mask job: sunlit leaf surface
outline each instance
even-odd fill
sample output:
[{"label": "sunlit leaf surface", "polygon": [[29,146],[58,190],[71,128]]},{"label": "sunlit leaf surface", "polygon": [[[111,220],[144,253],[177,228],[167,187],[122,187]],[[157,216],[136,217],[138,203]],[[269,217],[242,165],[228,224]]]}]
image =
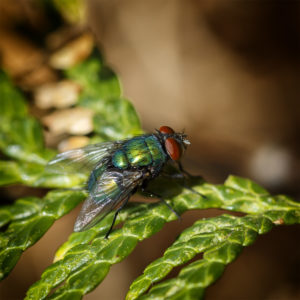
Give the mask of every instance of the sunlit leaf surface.
[{"label": "sunlit leaf surface", "polygon": [[140,126],[140,122],[133,106],[128,100],[122,98],[121,93],[121,89],[119,81],[116,75],[111,69],[104,65],[102,59],[96,50],[91,56],[91,57],[82,63],[66,71],[66,76],[83,86],[83,91],[80,96],[79,103],[83,106],[91,109],[96,113],[94,117],[94,129],[96,133],[104,139],[121,139],[125,137],[132,136],[142,133]]},{"label": "sunlit leaf surface", "polygon": [[[23,184],[34,187],[59,188],[65,188],[77,186],[83,186],[87,178],[87,174],[64,174],[52,173],[45,169],[45,164],[57,153],[53,150],[45,148],[42,128],[38,121],[29,115],[25,98],[22,94],[13,84],[6,73],[1,70],[0,77],[0,149],[6,157],[0,161],[0,186],[16,184]],[[102,127],[96,130],[91,140],[96,142],[118,138],[123,139],[141,132],[139,120],[131,102],[121,98],[119,81],[115,74],[103,65],[101,57],[95,52],[89,59],[67,71],[67,76],[81,84],[81,92],[79,104],[91,109],[95,112],[95,124]],[[13,205],[5,206],[0,209],[0,224],[3,228],[0,237],[0,277],[4,278],[13,268],[23,251],[35,243],[50,227],[54,221],[68,212],[87,196],[84,192],[76,192],[63,190],[50,193],[43,199],[35,198],[20,199]],[[51,214],[46,211],[53,206]]]},{"label": "sunlit leaf surface", "polygon": [[50,192],[42,199],[34,197],[28,197],[17,200],[13,205],[2,207],[0,211],[0,226],[2,229],[0,236],[0,279],[4,278],[13,268],[23,252],[41,238],[54,222],[56,220],[67,213],[76,206],[79,202],[83,200],[86,195],[84,192],[79,192],[58,190]]},{"label": "sunlit leaf surface", "polygon": [[[251,181],[236,177],[231,177],[222,185],[214,185],[206,183],[192,186],[195,190],[205,195],[206,199],[191,191],[184,189],[177,195],[168,199],[171,205],[180,214],[189,209],[201,209],[215,207],[249,213],[246,217],[235,217],[227,215],[209,219],[200,220],[191,227],[185,230],[170,248],[166,250],[165,255],[147,267],[143,275],[134,281],[127,296],[128,299],[135,299],[152,287],[148,295],[156,299],[174,298],[187,295],[194,299],[202,295],[205,287],[212,283],[221,275],[225,266],[238,256],[244,246],[251,244],[256,238],[258,234],[263,234],[270,230],[279,219],[282,223],[291,224],[300,222],[300,205],[283,196],[273,197],[260,187]],[[95,288],[105,277],[111,265],[119,262],[128,256],[133,250],[139,241],[146,239],[163,228],[165,223],[176,219],[175,215],[163,204],[133,204],[125,209],[117,220],[118,223],[125,221],[123,226],[112,233],[107,241],[104,237],[111,223],[113,214],[109,215],[94,227],[87,231],[72,234],[67,242],[60,247],[56,254],[56,262],[44,271],[40,280],[31,287],[27,295],[27,299],[44,299],[56,286],[61,285],[49,298],[56,299],[75,296],[79,298]],[[203,259],[195,262],[183,268],[177,278],[157,285],[153,285],[164,278],[174,267],[189,262],[197,253],[204,253]],[[181,188],[172,184],[167,188],[176,190]]]}]

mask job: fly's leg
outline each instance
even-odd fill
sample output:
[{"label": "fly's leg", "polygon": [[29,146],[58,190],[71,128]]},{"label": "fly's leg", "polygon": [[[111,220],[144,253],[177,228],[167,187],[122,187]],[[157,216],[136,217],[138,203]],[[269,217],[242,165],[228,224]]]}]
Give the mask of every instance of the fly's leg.
[{"label": "fly's leg", "polygon": [[182,174],[186,175],[187,178],[195,178],[202,179],[202,177],[198,175],[193,175],[189,173],[189,172],[184,169],[181,163],[182,162],[177,162],[178,167],[180,171]]},{"label": "fly's leg", "polygon": [[181,219],[180,215],[164,200],[166,199],[164,199],[159,195],[149,191],[145,190],[145,189],[143,186],[141,189],[144,194],[152,198],[158,198],[160,202],[161,202],[167,206],[176,216],[179,220]]},{"label": "fly's leg", "polygon": [[109,239],[108,238],[112,230],[115,223],[117,217],[119,213],[124,207],[127,203],[130,197],[131,196],[127,196],[121,205],[116,211],[111,225],[109,230],[108,231],[105,236],[105,239]]},{"label": "fly's leg", "polygon": [[183,183],[177,183],[180,185],[184,188],[192,192],[193,193],[197,194],[202,197],[206,199],[207,197],[204,195],[200,193],[194,189],[187,185],[186,181],[187,179],[187,177],[182,174],[165,174],[165,173],[161,175],[167,178],[174,179],[183,179]]},{"label": "fly's leg", "polygon": [[207,199],[207,197],[192,188],[188,186],[186,180],[195,178],[194,179],[198,178],[199,179],[203,179],[201,178],[203,177],[195,175],[197,176],[191,174],[185,170],[180,162],[177,162],[178,167],[181,173],[172,174],[168,174],[164,173],[162,175],[169,178],[176,179],[183,179],[183,183],[181,185],[186,189],[206,199]]}]

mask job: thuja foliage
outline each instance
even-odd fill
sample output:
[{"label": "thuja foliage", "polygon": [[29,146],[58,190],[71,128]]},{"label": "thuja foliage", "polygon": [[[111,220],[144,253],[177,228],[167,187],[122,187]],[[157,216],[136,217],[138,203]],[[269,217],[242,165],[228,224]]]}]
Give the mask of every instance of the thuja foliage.
[{"label": "thuja foliage", "polygon": [[[277,225],[300,223],[300,205],[285,196],[272,196],[266,190],[249,180],[230,175],[224,184],[216,185],[198,180],[189,181],[188,185],[195,191],[182,187],[180,181],[159,179],[152,183],[152,188],[159,191],[179,215],[188,210],[216,208],[245,213],[244,217],[237,217],[226,214],[218,217],[202,219],[183,231],[171,246],[167,248],[162,256],[148,265],[140,276],[133,281],[125,299],[199,299],[203,297],[205,289],[221,276],[226,266],[240,255],[243,248],[254,242],[259,234],[264,234]],[[6,73],[1,70],[0,77],[0,148],[3,155],[0,164],[0,186],[21,184],[32,187],[42,187],[52,189],[43,198],[27,197],[17,199],[14,204],[2,206],[0,210],[0,278],[5,278],[15,266],[23,252],[38,241],[47,231],[55,221],[69,212],[88,196],[86,192],[66,189],[83,183],[87,178],[82,174],[53,174],[45,169],[45,165],[57,152],[45,147],[42,128],[39,122],[28,113],[28,104],[22,92],[16,88]],[[113,219],[112,212],[94,227],[84,232],[72,233],[67,241],[57,250],[53,263],[41,274],[41,278],[29,288],[26,299],[80,299],[98,286],[108,273],[111,266],[123,260],[132,252],[139,242],[151,236],[162,229],[165,223],[175,220],[176,216],[163,203],[130,203],[120,214],[116,222],[123,225],[112,232],[109,239],[103,238]],[[81,90],[77,105],[92,109],[94,113],[94,131],[90,138],[90,142],[121,139],[133,136],[142,132],[139,120],[132,104],[122,97],[118,78],[104,63],[96,50],[86,60],[65,71],[63,76],[80,84]],[[171,279],[164,280],[173,268],[184,265],[178,275]],[[190,262],[199,253],[203,253],[203,258]],[[204,197],[194,191],[201,193]]]}]

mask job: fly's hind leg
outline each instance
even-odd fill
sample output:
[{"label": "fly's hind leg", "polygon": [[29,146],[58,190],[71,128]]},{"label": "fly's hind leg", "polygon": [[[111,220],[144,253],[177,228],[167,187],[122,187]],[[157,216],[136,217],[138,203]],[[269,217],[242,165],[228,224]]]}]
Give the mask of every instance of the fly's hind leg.
[{"label": "fly's hind leg", "polygon": [[119,213],[124,207],[127,203],[130,197],[130,196],[131,195],[127,196],[121,205],[116,211],[114,215],[114,217],[111,225],[109,230],[108,231],[105,236],[105,239],[109,239],[108,238],[113,228],[117,217]]},{"label": "fly's hind leg", "polygon": [[181,219],[180,215],[164,200],[166,199],[164,199],[159,195],[152,192],[146,190],[145,187],[142,186],[141,189],[144,194],[152,198],[158,198],[160,202],[161,202],[167,206],[176,216],[179,220]]}]

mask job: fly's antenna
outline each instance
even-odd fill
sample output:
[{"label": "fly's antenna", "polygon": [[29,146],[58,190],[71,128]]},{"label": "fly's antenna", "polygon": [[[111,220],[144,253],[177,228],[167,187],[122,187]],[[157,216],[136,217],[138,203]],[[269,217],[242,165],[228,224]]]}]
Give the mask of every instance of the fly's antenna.
[{"label": "fly's antenna", "polygon": [[190,141],[187,139],[187,135],[184,133],[180,133],[176,134],[177,136],[178,143],[179,141],[183,146],[185,149],[189,144],[190,146]]}]

